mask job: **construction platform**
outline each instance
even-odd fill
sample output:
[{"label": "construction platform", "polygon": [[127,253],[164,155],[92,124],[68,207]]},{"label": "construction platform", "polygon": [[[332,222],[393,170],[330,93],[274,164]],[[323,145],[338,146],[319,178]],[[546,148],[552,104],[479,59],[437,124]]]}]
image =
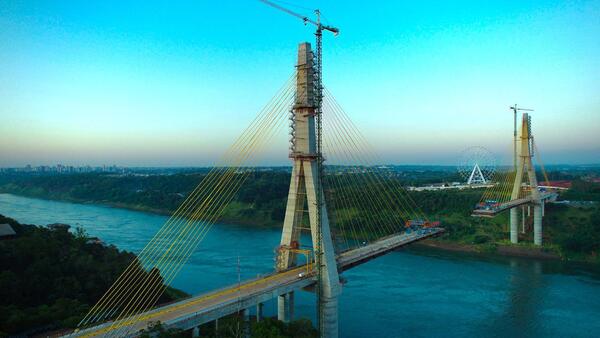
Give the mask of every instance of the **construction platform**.
[{"label": "construction platform", "polygon": [[[265,302],[292,291],[308,287],[316,283],[315,271],[310,271],[305,264],[286,271],[267,275],[202,295],[193,297],[160,307],[116,323],[108,322],[96,326],[71,333],[65,337],[98,337],[118,334],[119,337],[134,337],[139,336],[140,330],[147,328],[149,324],[159,321],[167,328],[175,328],[185,330],[189,330],[204,324]],[[430,228],[398,234],[383,238],[367,245],[341,253],[337,256],[338,270],[343,271],[366,262],[408,244],[430,237],[436,236],[444,232],[444,228]]]}]

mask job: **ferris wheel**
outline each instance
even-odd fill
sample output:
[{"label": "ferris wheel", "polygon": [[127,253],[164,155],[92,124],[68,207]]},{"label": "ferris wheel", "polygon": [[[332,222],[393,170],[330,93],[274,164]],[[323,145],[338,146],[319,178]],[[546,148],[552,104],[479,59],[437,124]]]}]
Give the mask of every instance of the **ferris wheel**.
[{"label": "ferris wheel", "polygon": [[457,168],[460,175],[469,185],[474,184],[487,184],[492,180],[496,170],[497,162],[496,158],[492,152],[485,148],[480,146],[476,146],[467,148],[461,152],[459,159],[459,163]]}]

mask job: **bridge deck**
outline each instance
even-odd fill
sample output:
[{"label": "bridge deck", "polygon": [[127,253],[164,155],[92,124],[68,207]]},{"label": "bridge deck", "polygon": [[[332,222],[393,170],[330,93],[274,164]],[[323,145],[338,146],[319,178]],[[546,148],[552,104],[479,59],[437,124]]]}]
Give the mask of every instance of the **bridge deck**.
[{"label": "bridge deck", "polygon": [[[186,330],[253,306],[294,290],[306,287],[315,283],[314,271],[307,271],[306,264],[284,272],[275,273],[206,294],[187,299],[149,311],[138,316],[127,319],[114,325],[110,322],[69,334],[73,337],[88,337],[109,335],[134,337],[138,335],[139,331],[147,327],[152,322],[160,321],[165,327],[182,329]],[[338,265],[341,272],[405,245],[442,233],[444,230],[440,228],[432,228],[386,237],[363,247],[341,253],[338,257]]]},{"label": "bridge deck", "polygon": [[[514,200],[504,203],[499,206],[495,208],[483,209],[476,209],[472,212],[472,216],[477,217],[487,217],[491,218],[504,211],[521,205],[532,203],[534,202],[532,197],[529,196],[524,198]],[[540,193],[540,197],[543,202],[550,200],[556,200],[557,194],[553,192],[544,192]]]}]

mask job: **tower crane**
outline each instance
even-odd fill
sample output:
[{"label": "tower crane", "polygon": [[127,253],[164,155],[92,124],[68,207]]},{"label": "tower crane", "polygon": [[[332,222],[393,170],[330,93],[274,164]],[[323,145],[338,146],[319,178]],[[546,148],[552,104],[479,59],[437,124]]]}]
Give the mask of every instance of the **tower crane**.
[{"label": "tower crane", "polygon": [[267,0],[258,0],[270,6],[275,8],[301,19],[305,23],[311,23],[317,27],[317,31],[327,30],[332,32],[336,37],[339,33],[339,29],[331,26],[321,24],[320,19],[320,11],[316,8],[315,12],[317,19],[317,21],[312,20],[306,16],[299,14],[277,4]]}]

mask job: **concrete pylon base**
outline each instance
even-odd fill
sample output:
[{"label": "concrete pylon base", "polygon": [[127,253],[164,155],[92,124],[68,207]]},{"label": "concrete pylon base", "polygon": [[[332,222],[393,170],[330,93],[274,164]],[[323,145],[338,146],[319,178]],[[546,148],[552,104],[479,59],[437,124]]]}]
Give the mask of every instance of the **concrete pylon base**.
[{"label": "concrete pylon base", "polygon": [[293,320],[294,298],[294,292],[289,293],[278,296],[278,320],[282,321],[287,323]]},{"label": "concrete pylon base", "polygon": [[510,209],[510,239],[511,243],[516,244],[518,243],[518,210],[517,208],[514,208]]},{"label": "concrete pylon base", "polygon": [[256,306],[256,321],[259,322],[261,321],[263,317],[264,303],[258,303]]},{"label": "concrete pylon base", "polygon": [[534,244],[537,245],[541,246],[542,244],[542,210],[543,206],[540,204],[536,204],[534,207]]},{"label": "concrete pylon base", "polygon": [[322,337],[329,338],[337,338],[339,333],[338,332],[338,296],[328,297],[325,296],[321,298],[323,309],[322,307],[323,314],[322,321]]}]

